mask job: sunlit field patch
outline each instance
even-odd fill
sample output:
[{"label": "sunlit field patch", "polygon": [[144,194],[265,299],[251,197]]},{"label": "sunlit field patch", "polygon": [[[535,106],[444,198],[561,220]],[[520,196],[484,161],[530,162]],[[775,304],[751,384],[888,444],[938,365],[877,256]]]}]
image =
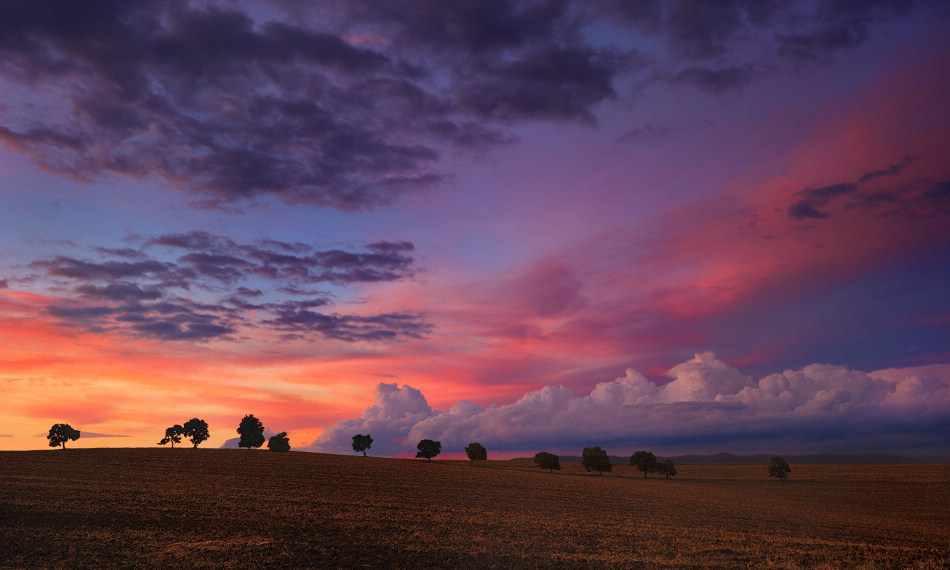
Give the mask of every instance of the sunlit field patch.
[{"label": "sunlit field patch", "polygon": [[173,449],[108,449],[0,452],[0,567],[59,566],[331,566],[574,566],[590,563],[609,567],[698,565],[703,566],[946,567],[950,560],[950,466],[794,465],[788,481],[769,480],[765,465],[680,465],[676,478],[647,477],[623,464],[602,475],[585,473],[579,463],[563,463],[561,472],[547,473],[527,461],[431,461],[239,450]]}]

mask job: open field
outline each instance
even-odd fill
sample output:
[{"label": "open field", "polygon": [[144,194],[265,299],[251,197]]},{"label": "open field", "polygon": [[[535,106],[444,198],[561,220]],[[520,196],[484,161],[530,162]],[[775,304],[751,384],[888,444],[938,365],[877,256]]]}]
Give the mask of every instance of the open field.
[{"label": "open field", "polygon": [[0,453],[0,567],[202,566],[467,566],[630,566],[950,567],[950,466],[863,466],[793,465],[789,481],[769,480],[765,465],[681,465],[676,479],[644,478],[627,465],[601,476],[586,474],[579,464],[564,464],[562,472],[544,473],[529,462],[487,461],[470,468],[467,462],[404,460],[261,451],[181,449],[77,449]]}]

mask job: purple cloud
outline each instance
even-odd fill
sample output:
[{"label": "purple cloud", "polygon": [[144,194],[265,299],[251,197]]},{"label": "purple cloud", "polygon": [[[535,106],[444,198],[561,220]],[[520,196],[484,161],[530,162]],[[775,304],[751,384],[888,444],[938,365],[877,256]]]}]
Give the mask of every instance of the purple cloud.
[{"label": "purple cloud", "polygon": [[774,68],[777,57],[796,63],[824,59],[864,41],[876,23],[906,15],[903,2],[822,2],[804,9],[779,3],[738,0],[712,3],[702,1],[589,3],[509,0],[489,3],[366,2],[300,4],[280,2],[256,9],[233,3],[223,7],[195,3],[103,2],[93,12],[74,5],[49,6],[20,0],[0,5],[0,58],[3,62],[0,140],[48,170],[88,181],[114,174],[136,177],[157,174],[195,196],[198,207],[229,208],[272,196],[287,203],[356,210],[387,204],[402,194],[441,185],[447,180],[440,165],[445,148],[482,149],[512,143],[514,125],[535,121],[576,121],[594,124],[599,105],[620,95],[617,84],[673,80],[716,93],[737,87]]},{"label": "purple cloud", "polygon": [[[139,238],[143,247],[115,252],[105,248],[93,248],[102,259],[80,259],[62,256],[36,260],[29,267],[71,285],[70,294],[64,295],[47,307],[48,313],[68,325],[86,330],[171,341],[229,340],[244,327],[262,328],[284,336],[341,340],[346,342],[377,341],[424,337],[432,328],[418,314],[396,312],[376,315],[340,315],[321,312],[330,304],[328,295],[304,286],[331,283],[337,286],[405,279],[414,275],[413,243],[378,241],[359,249],[320,249],[304,243],[289,244],[269,239],[245,245],[201,231],[182,234],[169,234],[151,238]],[[279,297],[282,293],[309,297],[302,300],[289,300]],[[214,303],[197,300],[203,293],[215,296]],[[247,286],[262,281],[270,284],[266,295],[261,287]],[[166,261],[159,256],[172,251],[176,261]]]}]

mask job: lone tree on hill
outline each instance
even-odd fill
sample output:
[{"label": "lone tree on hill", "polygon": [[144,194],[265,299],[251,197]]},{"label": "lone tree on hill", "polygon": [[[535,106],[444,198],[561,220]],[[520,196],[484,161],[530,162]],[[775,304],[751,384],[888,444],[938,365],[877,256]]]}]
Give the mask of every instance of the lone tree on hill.
[{"label": "lone tree on hill", "polygon": [[782,457],[776,456],[771,458],[768,468],[769,477],[775,477],[781,480],[786,479],[791,471],[789,464]]},{"label": "lone tree on hill", "polygon": [[539,451],[535,456],[533,461],[543,469],[549,469],[549,472],[553,472],[554,469],[560,470],[561,468],[559,462],[559,456],[545,451]]},{"label": "lone tree on hill", "polygon": [[265,440],[263,435],[264,427],[259,419],[252,414],[244,416],[236,431],[240,436],[239,447],[246,447],[250,450],[252,447],[257,448],[261,447]]},{"label": "lone tree on hill", "polygon": [[601,476],[604,471],[612,472],[612,465],[606,451],[601,449],[598,445],[594,447],[585,447],[582,454],[582,464],[587,472],[596,470]]},{"label": "lone tree on hill", "polygon": [[677,472],[676,466],[672,459],[666,459],[661,463],[657,465],[657,472],[664,475],[667,479],[671,476],[676,476]]},{"label": "lone tree on hill", "polygon": [[270,451],[281,452],[289,452],[291,448],[287,432],[281,432],[269,438],[267,446]]},{"label": "lone tree on hill", "polygon": [[175,444],[182,442],[182,436],[184,433],[184,427],[179,424],[175,424],[174,426],[166,428],[164,437],[157,443],[160,445],[164,445],[170,442],[173,449]]},{"label": "lone tree on hill", "polygon": [[646,478],[648,473],[656,472],[658,468],[657,464],[657,460],[654,454],[648,451],[637,451],[629,458],[630,465],[635,467],[637,471],[642,471],[644,474],[644,478]]},{"label": "lone tree on hill", "polygon": [[210,437],[208,425],[205,421],[197,418],[193,418],[184,424],[182,435],[189,438],[193,444],[193,448],[197,448],[198,445]]},{"label": "lone tree on hill", "polygon": [[74,441],[80,438],[80,431],[74,429],[68,424],[54,424],[50,429],[47,437],[49,441],[49,446],[52,447],[61,446],[64,450],[67,441]]},{"label": "lone tree on hill", "polygon": [[487,460],[487,452],[486,448],[476,441],[467,445],[465,449],[466,455],[470,460],[472,465],[474,465],[474,461],[479,460]]},{"label": "lone tree on hill", "polygon": [[422,439],[417,445],[418,450],[416,456],[418,458],[424,458],[430,461],[434,457],[438,455],[441,451],[441,442],[428,439]]},{"label": "lone tree on hill", "polygon": [[362,452],[364,457],[366,456],[366,450],[370,449],[373,442],[373,440],[370,434],[362,435],[363,434],[358,434],[353,436],[353,441],[352,446],[354,451],[358,452]]}]

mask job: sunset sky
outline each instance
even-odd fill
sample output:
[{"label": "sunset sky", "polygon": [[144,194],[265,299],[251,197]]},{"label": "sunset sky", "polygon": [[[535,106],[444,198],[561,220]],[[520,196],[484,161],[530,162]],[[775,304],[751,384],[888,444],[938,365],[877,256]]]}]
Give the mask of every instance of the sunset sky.
[{"label": "sunset sky", "polygon": [[288,431],[293,449],[349,453],[352,434],[371,433],[375,455],[413,455],[419,438],[439,439],[447,453],[479,440],[495,458],[546,450],[577,455],[584,446],[600,445],[613,454],[852,452],[950,456],[950,5],[942,1],[617,0],[613,2],[428,1],[98,2],[0,2],[0,450],[45,449],[50,425],[67,422],[83,434],[71,447],[155,446],[168,426],[199,416],[211,426],[207,447],[227,446],[244,414],[254,413],[271,432]]}]

